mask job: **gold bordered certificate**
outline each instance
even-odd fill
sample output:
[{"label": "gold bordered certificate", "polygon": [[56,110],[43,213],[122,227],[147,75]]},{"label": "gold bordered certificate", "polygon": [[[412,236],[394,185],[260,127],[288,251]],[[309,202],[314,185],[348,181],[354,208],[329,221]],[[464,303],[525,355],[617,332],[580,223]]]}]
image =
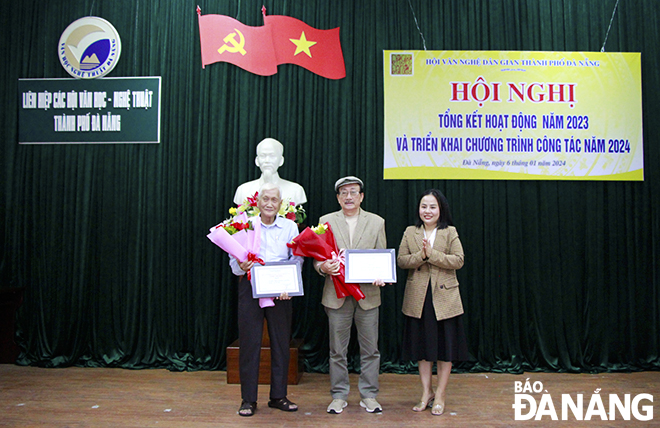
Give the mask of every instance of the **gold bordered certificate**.
[{"label": "gold bordered certificate", "polygon": [[301,263],[298,261],[286,261],[284,262],[271,262],[264,265],[255,264],[251,271],[251,282],[254,298],[271,297],[279,297],[284,291],[290,296],[302,296],[304,293],[301,272]]},{"label": "gold bordered certificate", "polygon": [[376,279],[380,279],[387,283],[396,283],[396,270],[395,249],[377,249],[369,250],[347,249],[345,253],[346,262],[345,279],[346,283],[373,283]]}]

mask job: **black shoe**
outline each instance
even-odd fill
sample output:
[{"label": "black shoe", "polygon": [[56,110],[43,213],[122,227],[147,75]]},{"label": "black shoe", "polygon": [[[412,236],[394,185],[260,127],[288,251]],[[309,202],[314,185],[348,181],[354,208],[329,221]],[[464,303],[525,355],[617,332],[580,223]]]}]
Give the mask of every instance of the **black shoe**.
[{"label": "black shoe", "polygon": [[257,406],[257,402],[252,402],[242,401],[242,403],[239,409],[238,414],[241,416],[249,417],[254,415],[256,411]]},{"label": "black shoe", "polygon": [[267,405],[272,408],[276,408],[280,410],[289,412],[293,412],[298,410],[298,406],[294,403],[289,401],[286,397],[279,399],[271,399]]}]

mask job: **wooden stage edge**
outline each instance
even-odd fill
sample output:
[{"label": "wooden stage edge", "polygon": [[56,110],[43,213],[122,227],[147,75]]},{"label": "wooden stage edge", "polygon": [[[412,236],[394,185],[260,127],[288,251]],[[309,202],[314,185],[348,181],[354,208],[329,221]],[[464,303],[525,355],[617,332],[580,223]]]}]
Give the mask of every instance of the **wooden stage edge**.
[{"label": "wooden stage edge", "polygon": [[[390,427],[536,427],[655,427],[660,426],[660,372],[584,374],[530,373],[519,375],[488,373],[452,374],[447,391],[446,413],[438,417],[432,416],[428,410],[421,413],[412,412],[411,407],[418,401],[421,390],[417,375],[381,374],[379,400],[385,410],[380,414],[368,414],[360,407],[356,373],[351,375],[351,388],[348,407],[339,415],[326,414],[326,408],[331,399],[329,393],[329,376],[325,374],[305,373],[298,384],[288,386],[288,397],[300,406],[299,412],[287,413],[267,407],[268,385],[260,385],[258,409],[255,416],[248,418],[237,416],[237,410],[240,404],[240,385],[228,384],[225,371],[171,372],[163,369],[137,370],[98,368],[77,368],[49,369],[0,364],[0,427],[216,427],[221,426],[244,427],[262,426],[275,427],[346,427],[367,426]],[[548,414],[540,420],[516,421],[514,415],[515,381],[523,387],[527,380],[543,392],[530,394],[539,406],[545,393],[551,398],[559,420],[553,421]],[[583,418],[587,415],[593,396],[599,394],[604,410],[593,407],[591,420],[578,420],[569,409],[566,421],[562,419],[562,394],[569,394],[574,402],[583,395]],[[625,420],[619,411],[603,420],[604,412],[609,412],[609,401],[614,394],[624,403],[626,394],[630,394],[631,419]],[[646,421],[639,421],[634,414],[647,416],[652,412],[653,419]],[[637,399],[637,405],[632,405],[639,394],[648,394],[653,399]]]}]

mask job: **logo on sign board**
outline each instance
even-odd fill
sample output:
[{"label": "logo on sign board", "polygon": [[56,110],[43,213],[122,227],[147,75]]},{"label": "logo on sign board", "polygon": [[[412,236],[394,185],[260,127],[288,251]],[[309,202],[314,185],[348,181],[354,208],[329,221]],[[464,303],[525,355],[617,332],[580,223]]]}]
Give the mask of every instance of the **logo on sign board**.
[{"label": "logo on sign board", "polygon": [[58,46],[58,56],[63,67],[72,77],[86,79],[105,76],[112,71],[119,59],[121,51],[121,43],[119,35],[115,28],[107,20],[97,17],[83,17],[70,24],[61,35]]}]

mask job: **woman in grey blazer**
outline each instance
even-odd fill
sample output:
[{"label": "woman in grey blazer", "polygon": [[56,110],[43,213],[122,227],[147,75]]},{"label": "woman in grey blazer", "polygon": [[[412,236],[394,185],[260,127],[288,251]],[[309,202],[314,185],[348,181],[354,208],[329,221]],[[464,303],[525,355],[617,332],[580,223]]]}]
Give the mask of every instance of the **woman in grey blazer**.
[{"label": "woman in grey blazer", "polygon": [[[421,412],[430,406],[432,415],[442,415],[445,407],[445,392],[452,366],[452,361],[464,361],[468,359],[467,343],[462,322],[463,309],[456,272],[464,263],[464,252],[453,222],[446,197],[437,189],[430,189],[423,193],[418,206],[418,220],[416,226],[409,226],[405,231],[400,245],[397,265],[408,272],[402,310],[405,316],[403,347],[403,360],[418,361],[420,377],[423,390],[420,402],[413,407],[413,411]],[[433,361],[437,361],[438,388],[434,392],[432,388],[432,369]]]}]

